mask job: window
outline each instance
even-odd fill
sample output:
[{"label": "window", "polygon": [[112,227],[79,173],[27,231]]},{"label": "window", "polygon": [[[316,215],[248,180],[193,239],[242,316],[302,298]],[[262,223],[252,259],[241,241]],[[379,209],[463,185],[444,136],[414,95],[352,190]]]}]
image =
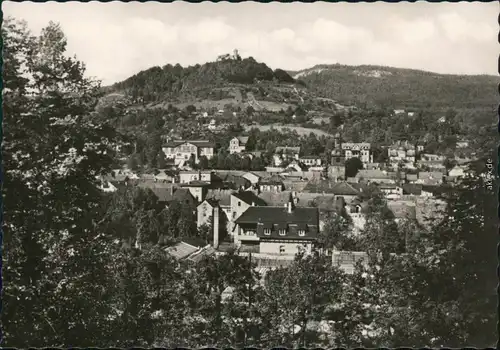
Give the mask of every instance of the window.
[{"label": "window", "polygon": [[233,220],[236,216],[236,212],[233,212],[232,214]]},{"label": "window", "polygon": [[239,200],[238,205],[239,208],[241,206],[241,202]]},{"label": "window", "polygon": [[284,229],[280,229],[279,231],[279,235],[282,236],[284,236],[286,234],[286,230]]},{"label": "window", "polygon": [[279,250],[280,254],[281,254],[285,253],[285,246],[284,245],[280,245],[279,248]]},{"label": "window", "polygon": [[305,230],[299,230],[298,233],[299,236],[305,236]]},{"label": "window", "polygon": [[271,229],[264,229],[264,234],[266,235],[270,235],[271,233]]}]

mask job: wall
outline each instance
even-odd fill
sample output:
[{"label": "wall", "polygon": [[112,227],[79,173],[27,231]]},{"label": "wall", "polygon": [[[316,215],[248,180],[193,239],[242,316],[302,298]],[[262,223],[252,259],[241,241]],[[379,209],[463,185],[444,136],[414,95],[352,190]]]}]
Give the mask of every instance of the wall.
[{"label": "wall", "polygon": [[[298,246],[302,246],[302,243],[293,242],[279,241],[274,242],[268,241],[260,241],[260,254],[287,255],[291,255],[293,256],[298,253]],[[309,242],[304,242],[306,245],[306,251],[310,253],[313,245]],[[285,250],[284,253],[280,253],[280,246],[284,246]]]},{"label": "wall", "polygon": [[206,224],[210,224],[210,218],[213,214],[213,208],[206,202],[201,203],[197,208],[197,226],[198,228],[203,225]]},{"label": "wall", "polygon": [[188,189],[195,199],[197,199],[198,202],[200,202],[204,200],[204,188],[202,187],[188,187]]}]

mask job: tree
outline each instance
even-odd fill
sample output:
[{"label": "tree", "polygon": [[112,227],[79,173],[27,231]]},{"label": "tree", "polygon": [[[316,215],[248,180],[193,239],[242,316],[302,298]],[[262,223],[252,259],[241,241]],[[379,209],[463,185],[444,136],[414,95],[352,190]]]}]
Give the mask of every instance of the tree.
[{"label": "tree", "polygon": [[363,169],[363,164],[359,158],[355,157],[346,160],[345,165],[345,174],[346,178],[349,177],[355,177],[359,170]]},{"label": "tree", "polygon": [[196,112],[197,109],[196,108],[194,105],[190,104],[191,105],[187,105],[185,109],[188,114],[190,114]]},{"label": "tree", "polygon": [[334,248],[343,251],[359,251],[359,245],[351,232],[352,226],[351,228],[352,221],[347,214],[342,215],[338,214],[326,222],[324,229],[320,233],[319,241],[324,249],[330,250]]},{"label": "tree", "polygon": [[[322,336],[320,332],[312,327],[312,321],[318,321],[322,319],[328,306],[340,302],[342,275],[331,263],[331,259],[314,252],[308,256],[299,252],[291,266],[270,272],[266,276],[264,284],[264,293],[259,306],[264,321],[265,335],[270,340],[264,346],[278,343],[291,347],[320,346],[328,344],[328,337]],[[288,293],[283,293],[284,289]]]},{"label": "tree", "polygon": [[250,117],[252,117],[255,111],[253,107],[251,106],[247,106],[246,110],[246,114]]},{"label": "tree", "polygon": [[33,37],[24,24],[8,18],[2,26],[3,41],[6,49],[4,55],[4,111],[5,115],[3,149],[5,175],[4,201],[9,204],[3,208],[4,220],[4,280],[2,322],[4,345],[13,347],[44,346],[69,346],[93,344],[112,344],[109,315],[112,311],[108,301],[113,288],[102,288],[109,285],[108,268],[112,260],[107,252],[112,249],[112,243],[101,234],[97,225],[98,207],[102,197],[96,176],[110,172],[117,138],[114,131],[109,125],[94,118],[92,114],[100,96],[99,82],[86,78],[83,63],[65,56],[66,40],[59,26],[51,22],[38,37]]},{"label": "tree", "polygon": [[198,165],[201,170],[204,170],[209,168],[209,161],[207,157],[205,156],[200,156],[199,160],[199,164]]},{"label": "tree", "polygon": [[139,157],[137,154],[133,154],[128,158],[127,163],[127,167],[132,170],[134,170],[134,171],[138,169],[140,164],[139,161]]}]

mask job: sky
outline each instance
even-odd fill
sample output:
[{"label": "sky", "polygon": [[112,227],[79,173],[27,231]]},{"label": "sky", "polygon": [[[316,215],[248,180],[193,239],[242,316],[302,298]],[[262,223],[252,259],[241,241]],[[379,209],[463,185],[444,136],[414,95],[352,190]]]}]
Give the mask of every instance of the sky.
[{"label": "sky", "polygon": [[30,29],[37,35],[50,21],[59,22],[68,40],[68,54],[74,55],[86,64],[88,75],[101,79],[104,85],[120,81],[147,68],[179,63],[184,66],[213,61],[220,55],[238,49],[242,58],[251,56],[275,69],[298,70],[309,68],[317,64],[341,64],[354,65],[369,64],[418,69],[447,74],[486,74],[497,75],[499,2],[485,3],[481,2],[439,3],[418,2],[384,3],[272,3],[264,4],[255,2],[231,3],[226,2],[218,3],[206,2],[195,4],[178,1],[172,3],[72,2],[57,3],[52,1],[43,3],[6,1],[1,3],[4,15],[26,20]]}]

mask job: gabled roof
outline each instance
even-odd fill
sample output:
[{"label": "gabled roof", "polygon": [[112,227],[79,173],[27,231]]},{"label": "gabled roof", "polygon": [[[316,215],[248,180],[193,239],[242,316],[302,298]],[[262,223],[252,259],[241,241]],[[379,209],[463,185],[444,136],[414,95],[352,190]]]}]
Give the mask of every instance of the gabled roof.
[{"label": "gabled roof", "polygon": [[211,198],[206,198],[203,202],[198,205],[199,206],[206,202],[213,208],[218,207],[219,205],[219,201],[217,199]]},{"label": "gabled roof", "polygon": [[209,189],[207,192],[207,196],[205,197],[218,201],[220,206],[230,206],[231,200],[231,191],[229,190],[221,190],[217,189],[215,190]]},{"label": "gabled roof", "polygon": [[370,170],[366,169],[362,169],[356,174],[356,178],[373,179],[391,179],[395,177],[395,173],[391,172],[385,172],[381,170],[372,169]]},{"label": "gabled roof", "polygon": [[420,195],[422,190],[422,185],[416,184],[403,184],[403,194],[414,195]]},{"label": "gabled roof", "polygon": [[164,147],[176,147],[183,144],[189,143],[194,145],[198,147],[209,147],[214,148],[215,146],[216,145],[212,142],[207,140],[175,140],[164,144]]},{"label": "gabled roof", "polygon": [[319,212],[318,208],[304,207],[293,208],[292,212],[288,214],[288,209],[285,207],[261,207],[255,206],[247,209],[235,222],[238,223],[252,223],[275,224],[305,224],[313,226],[317,226],[319,223]]},{"label": "gabled roof", "polygon": [[250,191],[238,191],[240,192],[236,192],[232,193],[232,195],[246,203],[250,205],[253,203],[257,206],[267,206],[267,203],[256,195],[256,194]]},{"label": "gabled roof", "polygon": [[199,248],[184,242],[180,242],[173,246],[166,248],[165,251],[167,253],[176,259],[179,260],[183,259],[198,251]]},{"label": "gabled roof", "polygon": [[[287,208],[283,207],[249,207],[235,222],[238,224],[252,224],[257,226],[257,235],[262,239],[316,239],[319,225],[319,210],[316,208],[294,208],[290,214]],[[285,235],[280,235],[278,231],[286,228]],[[299,235],[299,230],[304,230],[305,234],[302,236]],[[265,234],[266,229],[270,229],[270,234]]]},{"label": "gabled roof", "polygon": [[209,246],[204,248],[198,252],[195,253],[188,257],[187,261],[188,260],[192,262],[197,263],[203,260],[204,257],[206,257],[214,255],[216,252],[216,251],[213,247]]},{"label": "gabled roof", "polygon": [[248,141],[249,137],[247,136],[238,136],[237,138],[242,145],[245,145]]},{"label": "gabled roof", "polygon": [[359,184],[350,184],[344,181],[340,182],[338,182],[333,185],[330,191],[336,195],[343,195],[356,196],[360,194],[362,192],[357,188],[354,186]]}]

